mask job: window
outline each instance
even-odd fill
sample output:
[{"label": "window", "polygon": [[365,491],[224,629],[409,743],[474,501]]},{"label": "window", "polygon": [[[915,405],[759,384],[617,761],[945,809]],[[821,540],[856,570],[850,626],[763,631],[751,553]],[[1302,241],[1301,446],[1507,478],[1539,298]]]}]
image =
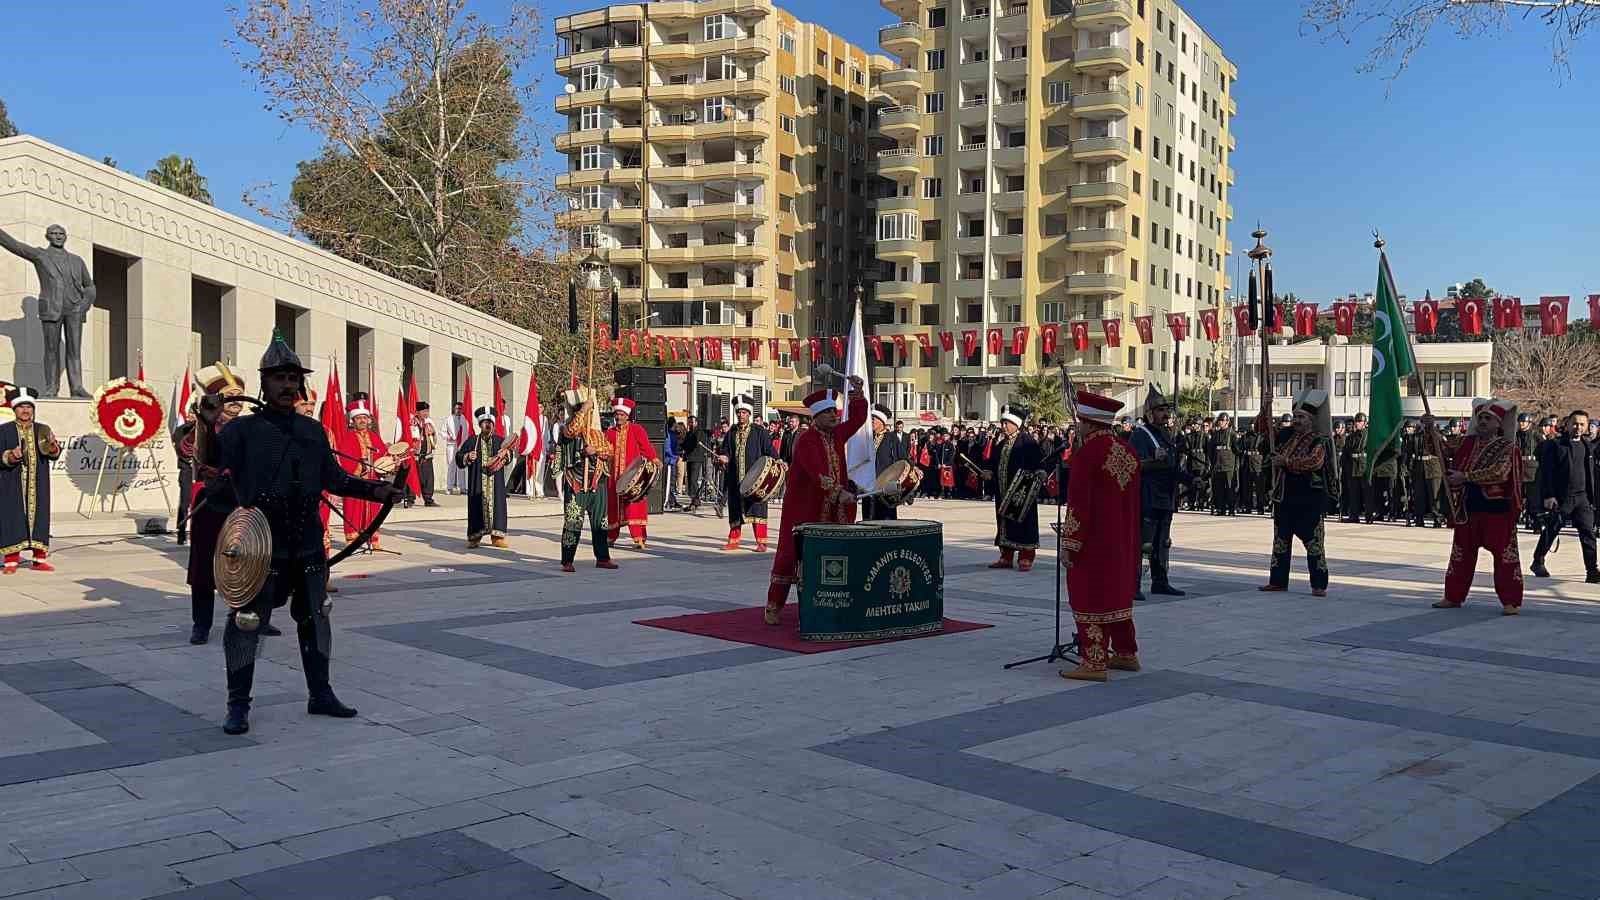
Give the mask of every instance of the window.
[{"label": "window", "polygon": [[795,35],[791,32],[786,30],[780,33],[780,49],[783,51],[792,55],[796,52],[796,44]]},{"label": "window", "polygon": [[938,198],[943,196],[942,187],[942,178],[924,178],[922,182],[922,197],[925,199],[931,199]]},{"label": "window", "polygon": [[1131,236],[1136,239],[1140,238],[1141,224],[1141,220],[1137,215],[1131,217]]},{"label": "window", "polygon": [[937,28],[946,26],[946,20],[947,12],[944,7],[934,8],[929,10],[927,20],[929,28]]},{"label": "window", "polygon": [[704,40],[711,41],[735,37],[738,33],[733,17],[726,15],[713,15],[704,18]]},{"label": "window", "polygon": [[594,106],[585,106],[580,109],[580,118],[579,130],[593,130],[601,127],[601,112],[600,107]]},{"label": "window", "polygon": [[941,49],[925,51],[925,71],[935,71],[945,69],[945,51]]},{"label": "window", "polygon": [[606,79],[602,72],[601,67],[597,65],[584,66],[580,71],[579,89],[585,91],[594,90],[604,87]]},{"label": "window", "polygon": [[1370,387],[1371,373],[1369,372],[1363,374],[1363,382],[1368,396],[1370,396]]},{"label": "window", "polygon": [[942,135],[934,135],[924,137],[923,155],[931,157],[935,156],[943,155],[944,139]]},{"label": "window", "polygon": [[[942,239],[942,229],[941,220],[937,219],[923,221],[922,226],[922,239],[926,241],[936,241]],[[937,263],[932,263],[935,267],[934,271],[937,271]]]},{"label": "window", "polygon": [[780,211],[786,213],[793,213],[794,209],[794,197],[787,195],[780,195],[779,202]]},{"label": "window", "polygon": [[1142,193],[1142,173],[1134,172],[1132,178],[1132,187],[1133,193],[1137,195]]},{"label": "window", "polygon": [[597,145],[586,145],[581,148],[580,155],[580,170],[586,171],[600,168],[600,147]]},{"label": "window", "polygon": [[1049,105],[1061,105],[1070,101],[1070,84],[1065,81],[1054,81],[1047,84],[1047,97]]},{"label": "window", "polygon": [[1144,106],[1144,89],[1142,84],[1135,84],[1135,102],[1137,106],[1142,107]]},{"label": "window", "polygon": [[580,197],[580,204],[582,209],[597,209],[601,208],[601,190],[599,186],[585,186],[581,188]]},{"label": "window", "polygon": [[580,247],[587,249],[592,249],[599,246],[599,226],[595,225],[587,225],[582,227],[580,234]]},{"label": "window", "polygon": [[[919,279],[920,283],[927,284],[937,284],[941,282],[941,267],[939,262],[923,262],[920,264]],[[924,324],[939,324],[936,322]]]},{"label": "window", "polygon": [[878,240],[916,240],[918,235],[918,215],[914,212],[901,212],[890,214],[880,215],[878,219]]},{"label": "window", "polygon": [[793,287],[793,277],[792,273],[778,273],[777,278],[777,287],[781,290],[788,291],[792,291]]},{"label": "window", "polygon": [[1142,129],[1136,127],[1134,130],[1133,147],[1136,151],[1142,149]]},{"label": "window", "polygon": [[945,96],[944,92],[932,92],[924,95],[925,105],[925,113],[934,114],[943,112],[945,107]]},{"label": "window", "polygon": [[791,95],[795,95],[797,90],[796,79],[792,76],[780,75],[780,90]]},{"label": "window", "polygon": [[794,157],[787,155],[780,155],[779,162],[780,171],[793,173],[793,169]]},{"label": "window", "polygon": [[795,134],[795,121],[793,117],[780,114],[780,128],[786,133]]},{"label": "window", "polygon": [[794,244],[793,236],[781,233],[778,237],[778,245],[780,252],[792,252]]},{"label": "window", "polygon": [[707,99],[703,101],[704,120],[708,123],[716,123],[724,121],[725,117],[724,109],[725,99],[720,97]]},{"label": "window", "polygon": [[841,76],[845,75],[845,63],[843,59],[836,59],[834,66],[835,74]]},{"label": "window", "polygon": [[865,84],[865,80],[863,72],[858,68],[852,67],[851,73],[853,85],[861,86]]},{"label": "window", "polygon": [[1066,320],[1066,303],[1062,301],[1046,301],[1041,304],[1040,321],[1048,323],[1058,323]]},{"label": "window", "polygon": [[1362,396],[1362,380],[1360,372],[1350,372],[1348,375],[1348,380],[1349,396],[1353,396],[1357,397]]},{"label": "window", "polygon": [[816,65],[820,67],[827,68],[829,56],[826,51],[820,49],[816,51]]}]

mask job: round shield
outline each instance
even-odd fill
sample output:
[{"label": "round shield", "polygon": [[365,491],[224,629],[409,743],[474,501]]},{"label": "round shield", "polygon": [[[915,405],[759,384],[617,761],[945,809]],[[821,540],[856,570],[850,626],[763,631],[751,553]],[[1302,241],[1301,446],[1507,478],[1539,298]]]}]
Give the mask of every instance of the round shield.
[{"label": "round shield", "polygon": [[164,431],[165,415],[160,400],[149,386],[141,381],[118,378],[98,388],[94,399],[93,414],[96,427],[100,435],[108,444],[123,449],[136,449],[160,434]]},{"label": "round shield", "polygon": [[230,608],[240,609],[246,606],[259,594],[267,579],[272,553],[272,536],[266,517],[258,508],[241,506],[229,514],[222,525],[213,559],[213,573],[217,588]]}]

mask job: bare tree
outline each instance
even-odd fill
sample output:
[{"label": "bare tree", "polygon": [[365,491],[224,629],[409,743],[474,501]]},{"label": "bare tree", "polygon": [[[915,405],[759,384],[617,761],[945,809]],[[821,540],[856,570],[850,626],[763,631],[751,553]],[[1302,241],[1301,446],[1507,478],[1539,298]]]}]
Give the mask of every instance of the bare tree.
[{"label": "bare tree", "polygon": [[1600,0],[1305,0],[1303,19],[1304,29],[1350,43],[1358,31],[1376,26],[1382,33],[1370,51],[1364,72],[1392,66],[1391,77],[1398,77],[1434,31],[1446,28],[1464,39],[1506,29],[1512,20],[1535,20],[1551,32],[1553,60],[1564,70],[1571,47],[1600,21]]},{"label": "bare tree", "polygon": [[1518,401],[1523,411],[1560,415],[1573,408],[1592,408],[1600,397],[1600,341],[1585,328],[1575,327],[1568,334],[1558,337],[1544,337],[1526,329],[1507,331],[1496,336],[1494,343],[1493,380],[1496,394]]},{"label": "bare tree", "polygon": [[256,200],[261,188],[245,198],[264,214],[284,220],[313,241],[374,268],[466,303],[501,290],[508,271],[519,270],[535,243],[528,229],[543,226],[527,213],[548,201],[536,166],[544,141],[522,109],[533,93],[535,80],[523,74],[541,40],[541,20],[532,8],[513,5],[502,24],[490,25],[466,10],[467,0],[250,0],[234,13],[237,56],[268,96],[268,106],[287,121],[317,131],[326,142],[323,158],[303,164],[289,206],[276,209]]}]

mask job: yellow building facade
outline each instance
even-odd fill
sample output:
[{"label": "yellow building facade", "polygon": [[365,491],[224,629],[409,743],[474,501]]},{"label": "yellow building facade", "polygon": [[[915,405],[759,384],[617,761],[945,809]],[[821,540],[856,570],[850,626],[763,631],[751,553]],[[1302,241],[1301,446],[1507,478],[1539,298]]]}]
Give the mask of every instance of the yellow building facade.
[{"label": "yellow building facade", "polygon": [[[1203,29],[1175,3],[1141,0],[881,0],[902,22],[880,29],[879,44],[899,63],[873,80],[873,165],[880,272],[875,291],[879,334],[954,331],[957,351],[926,357],[914,345],[875,377],[878,399],[894,407],[901,418],[995,420],[1018,378],[1041,371],[1040,326],[1059,324],[1061,346],[1079,384],[1135,401],[1144,383],[1203,385],[1218,374],[1219,349],[1203,339],[1197,311],[1223,303],[1229,245],[1233,96],[1237,70]],[[1188,316],[1191,338],[1176,349],[1165,322],[1168,312]],[[1004,334],[1006,353],[988,354],[982,338],[996,327]],[[1154,343],[1140,343],[1134,319],[1154,315]],[[1087,322],[1090,347],[1073,350],[1073,321]],[[1122,346],[1108,347],[1103,320],[1121,321]],[[1029,328],[1025,353],[1010,354],[1010,338],[1017,327]],[[960,335],[971,330],[980,335],[977,353],[963,356]]]},{"label": "yellow building facade", "polygon": [[[875,267],[867,196],[869,92],[873,75],[893,65],[763,0],[708,0],[617,5],[556,19],[558,74],[568,81],[555,110],[568,121],[555,146],[569,157],[568,171],[556,180],[573,207],[561,217],[577,252],[603,258],[622,302],[621,327],[669,337],[763,338],[757,363],[724,349],[724,366],[763,377],[768,388],[755,400],[787,399],[804,390],[788,340],[847,330],[851,285]],[[769,354],[768,338],[780,338],[779,355]]]}]

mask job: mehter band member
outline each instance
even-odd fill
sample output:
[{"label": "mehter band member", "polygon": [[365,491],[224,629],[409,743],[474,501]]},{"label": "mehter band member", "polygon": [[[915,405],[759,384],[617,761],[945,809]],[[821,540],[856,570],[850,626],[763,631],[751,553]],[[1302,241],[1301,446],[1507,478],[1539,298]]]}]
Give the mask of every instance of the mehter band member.
[{"label": "mehter band member", "polygon": [[1059,673],[1070,680],[1107,681],[1107,669],[1140,671],[1133,618],[1133,599],[1140,556],[1141,514],[1140,463],[1130,443],[1111,431],[1123,403],[1080,389],[1075,397],[1081,446],[1074,451],[1060,539],[1065,564],[1068,597],[1077,628],[1081,659],[1077,668]]},{"label": "mehter band member", "polygon": [[741,542],[743,526],[750,523],[759,553],[768,550],[768,505],[766,500],[752,501],[742,496],[741,485],[746,474],[751,468],[762,464],[763,459],[774,455],[773,441],[763,426],[752,421],[754,408],[749,397],[739,396],[734,404],[736,423],[726,434],[717,453],[718,463],[723,467],[724,495],[727,499],[729,532],[724,550],[739,550]]},{"label": "mehter band member", "polygon": [[[894,413],[887,406],[877,404],[872,407],[871,414],[876,471],[882,473],[896,462],[907,460],[907,451],[899,436],[889,430]],[[896,506],[876,497],[867,497],[862,500],[861,517],[864,521],[881,520],[894,520],[898,519]]]},{"label": "mehter band member", "polygon": [[[1517,540],[1517,524],[1521,511],[1522,463],[1516,437],[1516,404],[1503,400],[1481,400],[1474,403],[1473,430],[1457,450],[1445,476],[1452,503],[1453,546],[1445,577],[1444,597],[1433,604],[1434,608],[1461,608],[1472,586],[1480,548],[1488,550],[1492,559],[1495,588],[1505,616],[1520,613],[1524,586]],[[1423,417],[1423,429],[1435,428],[1432,415]]]},{"label": "mehter band member", "polygon": [[1032,570],[1039,539],[1037,496],[1042,486],[1042,452],[1034,436],[1023,430],[1031,411],[1021,404],[1011,403],[1001,411],[1002,435],[986,462],[984,478],[994,486],[996,533],[995,544],[1000,550],[1000,558],[988,567],[992,569],[1011,569],[1016,556],[1016,568],[1024,572]]},{"label": "mehter band member", "polygon": [[621,503],[616,492],[616,481],[638,459],[659,463],[659,458],[644,427],[631,419],[635,410],[635,401],[628,398],[616,398],[613,402],[614,425],[604,432],[610,448],[612,478],[608,481],[607,502],[608,540],[613,544],[619,539],[622,526],[626,524],[637,550],[646,550],[649,510],[648,495],[625,505]]},{"label": "mehter band member", "polygon": [[495,413],[490,407],[482,406],[473,415],[479,431],[466,439],[450,463],[466,471],[467,511],[467,549],[477,549],[483,537],[488,536],[495,548],[506,548],[507,512],[506,464],[509,458],[505,439],[495,434]]},{"label": "mehter band member", "polygon": [[[363,477],[376,473],[375,462],[388,454],[387,446],[373,426],[374,422],[370,408],[366,404],[366,394],[356,394],[346,414],[351,428],[342,437],[339,448],[341,466],[350,474]],[[378,505],[357,497],[346,498],[343,504],[343,521],[346,542],[353,541],[374,519],[378,511]],[[374,549],[379,549],[380,535],[374,532],[368,543]]]},{"label": "mehter band member", "polygon": [[[1270,459],[1276,476],[1272,495],[1274,531],[1269,583],[1260,587],[1261,591],[1282,592],[1287,590],[1293,539],[1298,538],[1305,547],[1313,596],[1326,597],[1329,575],[1325,554],[1323,521],[1331,495],[1339,491],[1331,442],[1331,417],[1325,390],[1305,390],[1296,398],[1290,426],[1276,435],[1276,454]],[[1263,428],[1270,420],[1270,408],[1265,404],[1257,421]]]},{"label": "mehter band member", "polygon": [[863,379],[851,375],[847,422],[839,424],[839,395],[831,389],[820,390],[806,397],[804,402],[812,417],[811,427],[800,433],[795,443],[794,456],[787,474],[778,545],[773,564],[765,612],[765,624],[777,626],[791,586],[798,583],[799,557],[793,529],[807,523],[849,523],[855,520],[857,487],[849,480],[845,457],[845,443],[864,423],[868,416],[868,403],[861,394]]},{"label": "mehter band member", "polygon": [[25,388],[19,388],[9,402],[15,419],[0,425],[0,553],[3,557],[3,574],[17,573],[23,551],[30,551],[33,571],[48,572],[55,570],[48,560],[50,537],[50,464],[60,457],[62,449],[49,427],[36,420],[36,397]]},{"label": "mehter band member", "polygon": [[566,391],[564,396],[569,414],[566,424],[561,428],[558,449],[564,498],[564,519],[561,539],[563,572],[575,572],[574,562],[586,517],[588,521],[597,569],[617,569],[618,565],[610,560],[606,521],[610,446],[594,413],[592,392],[587,387]]},{"label": "mehter band member", "polygon": [[[266,519],[271,532],[271,561],[266,581],[254,600],[227,616],[223,640],[227,664],[228,714],[222,730],[231,735],[247,733],[254,672],[262,626],[269,624],[273,611],[287,604],[296,623],[302,665],[308,689],[307,714],[349,719],[358,712],[340,702],[330,686],[331,602],[325,593],[326,565],[318,508],[322,492],[387,504],[403,492],[387,484],[348,476],[332,455],[324,430],[314,421],[295,412],[296,402],[302,395],[307,370],[281,337],[275,337],[259,364],[265,406],[254,415],[239,417],[196,450],[197,458],[227,474],[241,506],[256,508]],[[200,419],[207,425],[214,425],[223,404],[220,397],[206,394],[199,406]]]}]

